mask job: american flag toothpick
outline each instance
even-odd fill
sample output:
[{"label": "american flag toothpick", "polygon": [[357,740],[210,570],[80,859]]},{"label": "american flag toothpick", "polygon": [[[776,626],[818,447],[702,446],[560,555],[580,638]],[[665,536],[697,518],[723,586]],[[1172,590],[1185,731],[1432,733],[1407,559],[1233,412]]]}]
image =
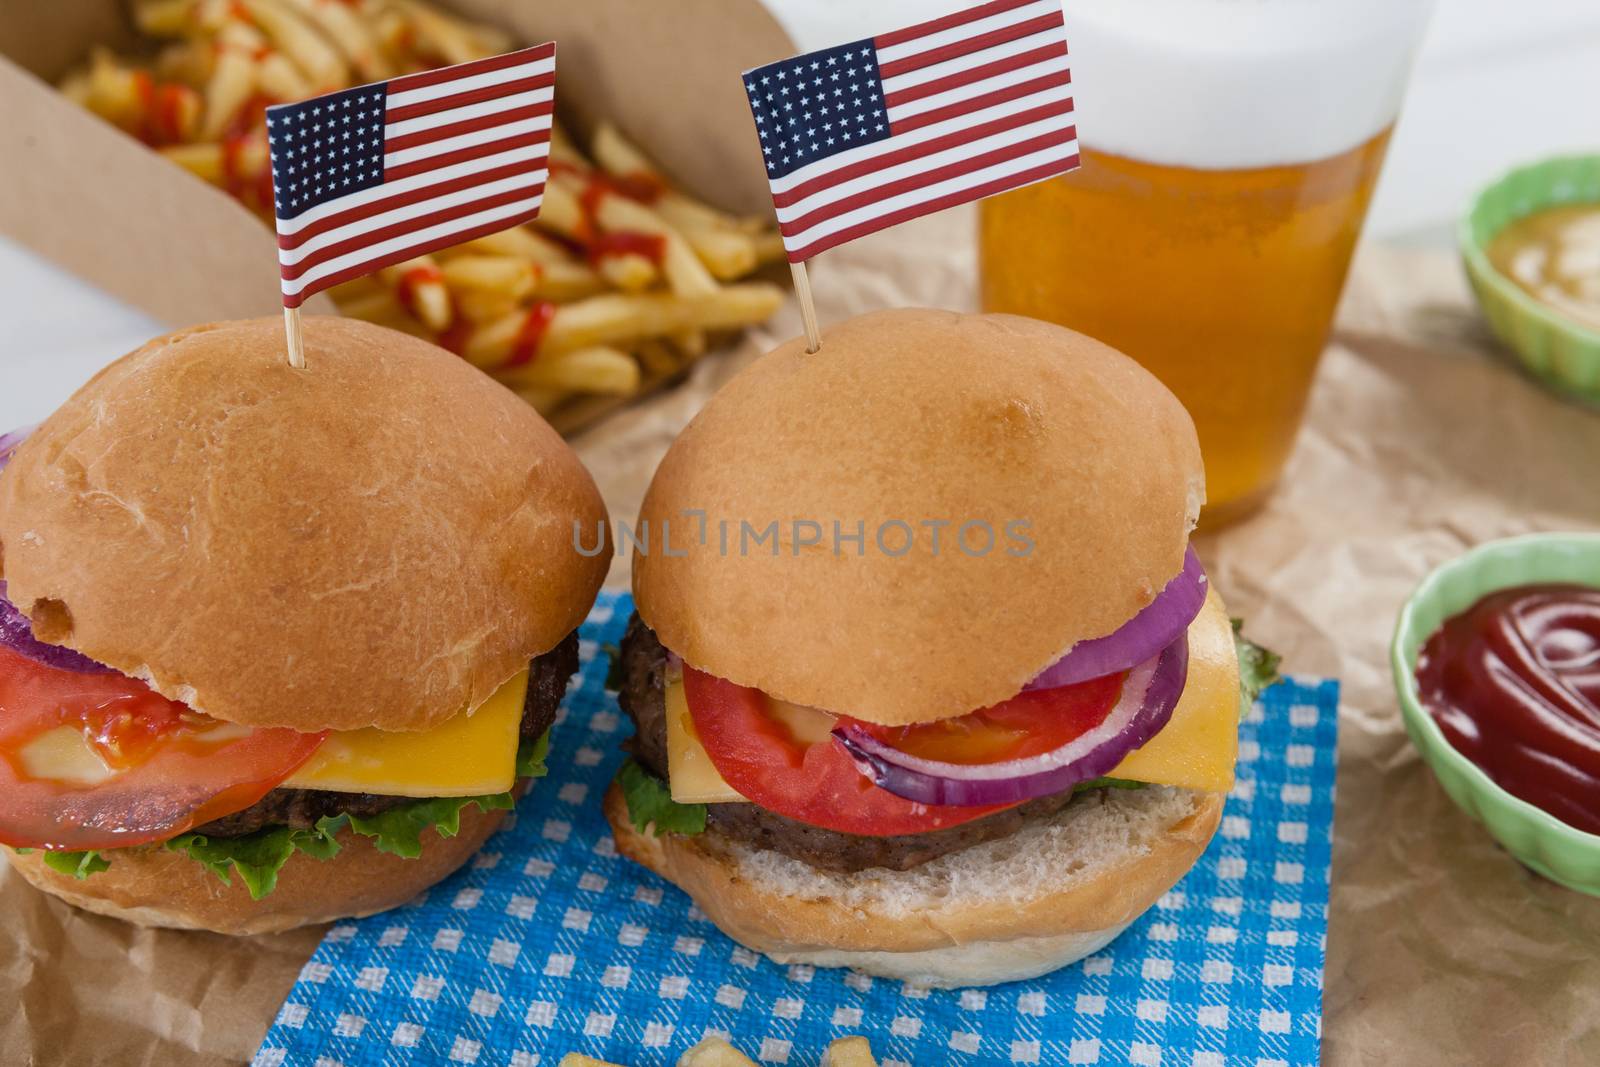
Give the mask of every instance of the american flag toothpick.
[{"label": "american flag toothpick", "polygon": [[824,250],[909,219],[1066,173],[1080,165],[1062,0],[993,0],[914,26],[787,59],[744,72],[743,80],[757,127],[781,232],[805,313],[810,352],[819,344],[803,262]]},{"label": "american flag toothpick", "polygon": [[494,57],[393,79],[267,109],[282,287],[290,363],[304,366],[298,308],[309,295],[380,268],[529,221],[538,215],[547,178],[555,75],[555,43],[548,43]]}]

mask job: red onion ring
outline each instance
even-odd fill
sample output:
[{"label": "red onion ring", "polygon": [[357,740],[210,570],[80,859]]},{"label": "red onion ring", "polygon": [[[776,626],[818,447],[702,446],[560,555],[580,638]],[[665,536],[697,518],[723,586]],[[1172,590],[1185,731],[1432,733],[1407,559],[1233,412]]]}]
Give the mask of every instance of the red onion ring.
[{"label": "red onion ring", "polygon": [[1207,577],[1191,546],[1186,549],[1183,568],[1162,590],[1151,603],[1116,631],[1104,637],[1079,642],[1027,684],[1025,690],[1049,689],[1074,684],[1126,670],[1156,655],[1186,631],[1200,612],[1206,598]]},{"label": "red onion ring", "polygon": [[902,752],[869,733],[857,723],[841,724],[832,735],[846,749],[864,775],[880,787],[907,799],[930,805],[984,805],[1016,802],[1054,794],[1108,774],[1132,751],[1140,747],[1167,724],[1185,686],[1188,662],[1188,642],[1186,632],[1155,656],[1133,667],[1124,681],[1122,695],[1102,723],[1059,748],[1040,755],[996,763],[967,765],[925,759]]},{"label": "red onion ring", "polygon": [[61,670],[87,674],[117,673],[114,669],[67,647],[41,642],[34,636],[30,620],[6,597],[6,583],[0,579],[0,645],[46,666]]}]

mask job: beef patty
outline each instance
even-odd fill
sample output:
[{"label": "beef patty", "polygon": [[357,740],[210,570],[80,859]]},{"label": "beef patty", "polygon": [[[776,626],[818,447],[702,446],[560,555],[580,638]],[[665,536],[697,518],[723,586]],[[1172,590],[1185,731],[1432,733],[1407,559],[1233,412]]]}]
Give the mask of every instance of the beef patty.
[{"label": "beef patty", "polygon": [[[846,873],[877,867],[906,871],[946,854],[1015,833],[1029,822],[1055,815],[1073,799],[1073,790],[1034,800],[954,827],[918,834],[891,836],[860,836],[812,826],[748,803],[708,804],[707,826],[727,837],[757,848],[777,851],[822,869]],[[634,613],[621,644],[622,679],[619,702],[635,723],[637,734],[624,745],[644,767],[662,779],[667,779],[667,748],[664,693],[667,653],[652,630]]]},{"label": "beef patty", "polygon": [[[322,817],[343,814],[370,817],[412,802],[417,798],[292,788],[277,788],[250,807],[198,827],[196,832],[213,837],[237,837],[267,828],[287,825],[299,829],[311,828]],[[535,739],[550,728],[571,677],[578,670],[578,638],[575,630],[549,651],[530,661],[530,674],[520,731],[522,739]]]}]

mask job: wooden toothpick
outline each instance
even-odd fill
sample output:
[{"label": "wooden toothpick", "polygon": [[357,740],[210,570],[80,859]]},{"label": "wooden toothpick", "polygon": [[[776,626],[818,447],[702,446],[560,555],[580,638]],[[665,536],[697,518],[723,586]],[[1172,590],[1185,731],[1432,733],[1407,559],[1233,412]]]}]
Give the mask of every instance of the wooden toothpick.
[{"label": "wooden toothpick", "polygon": [[284,313],[288,358],[291,368],[305,369],[305,362],[301,319],[298,307],[284,307]]},{"label": "wooden toothpick", "polygon": [[795,287],[800,303],[807,341],[807,353],[815,353],[820,349],[821,341],[811,290],[804,261],[790,264]]}]

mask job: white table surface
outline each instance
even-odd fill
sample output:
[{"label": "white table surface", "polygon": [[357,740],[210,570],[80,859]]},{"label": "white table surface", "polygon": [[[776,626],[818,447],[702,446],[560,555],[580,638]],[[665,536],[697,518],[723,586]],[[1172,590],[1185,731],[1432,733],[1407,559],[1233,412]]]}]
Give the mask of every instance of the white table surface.
[{"label": "white table surface", "polygon": [[[1369,237],[1442,241],[1473,190],[1515,164],[1563,151],[1600,151],[1600,0],[1440,0],[1369,216]],[[4,238],[0,238],[0,320],[6,324],[0,343],[0,429],[40,420],[101,366],[160,331],[156,323]],[[804,48],[860,37],[961,5],[950,0],[766,0]]]}]

